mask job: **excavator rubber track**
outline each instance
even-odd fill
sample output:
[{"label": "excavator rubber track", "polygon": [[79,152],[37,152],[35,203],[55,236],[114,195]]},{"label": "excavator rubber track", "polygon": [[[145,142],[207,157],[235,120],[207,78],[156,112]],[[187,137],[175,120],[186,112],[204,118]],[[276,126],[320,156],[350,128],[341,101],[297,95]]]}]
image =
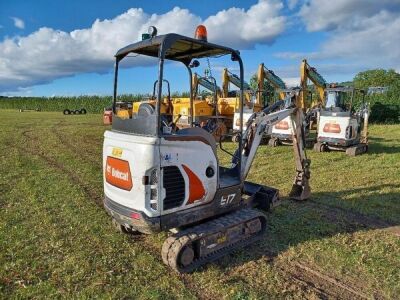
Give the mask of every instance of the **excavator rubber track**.
[{"label": "excavator rubber track", "polygon": [[209,221],[205,223],[188,228],[177,233],[167,238],[162,247],[162,258],[164,263],[179,273],[189,273],[201,266],[213,261],[226,255],[237,249],[241,248],[258,240],[262,237],[266,230],[266,217],[262,212],[252,209],[245,208],[237,211]]},{"label": "excavator rubber track", "polygon": [[363,154],[367,152],[368,150],[368,145],[364,143],[361,143],[355,146],[350,147],[346,149],[346,154],[350,156],[355,156]]}]

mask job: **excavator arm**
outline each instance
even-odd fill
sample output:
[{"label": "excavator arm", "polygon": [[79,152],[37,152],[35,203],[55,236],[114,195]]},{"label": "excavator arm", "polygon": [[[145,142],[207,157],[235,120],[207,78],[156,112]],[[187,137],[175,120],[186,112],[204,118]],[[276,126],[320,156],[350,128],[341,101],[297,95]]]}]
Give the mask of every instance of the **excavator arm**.
[{"label": "excavator arm", "polygon": [[221,89],[217,86],[215,79],[212,77],[208,78],[204,77],[200,77],[196,72],[192,77],[192,88],[194,93],[194,97],[192,98],[196,98],[198,91],[198,87],[199,85],[203,87],[213,93],[214,97],[214,102],[216,102],[217,98],[220,94],[221,93]]},{"label": "excavator arm", "polygon": [[[240,79],[237,75],[230,72],[229,72],[227,68],[224,68],[222,74],[222,94],[224,98],[228,98],[229,87],[229,83],[231,83],[240,89],[241,85],[241,83]],[[250,86],[247,82],[243,82],[243,89],[246,91],[251,90]]]},{"label": "excavator arm", "polygon": [[[306,102],[306,100],[308,93],[308,89],[307,82],[309,78],[315,86],[319,97],[318,102],[324,106],[325,99],[324,95],[326,86],[327,88],[327,83],[323,77],[317,72],[317,70],[309,65],[306,59],[303,59],[300,69],[300,81],[301,89],[300,96],[298,99],[297,107],[301,107],[303,110],[307,110],[309,108]],[[312,107],[316,106],[319,103],[312,103],[311,106]]]},{"label": "excavator arm", "polygon": [[291,115],[293,129],[293,148],[295,161],[296,173],[291,192],[289,195],[292,199],[299,200],[305,200],[309,198],[310,194],[309,177],[310,179],[310,161],[307,157],[305,151],[305,142],[303,122],[304,122],[304,117],[302,109],[292,107],[273,112],[285,103],[281,100],[270,106],[258,113],[256,113],[249,119],[246,130],[242,138],[243,147],[241,165],[241,175],[243,182],[248,174],[264,133],[271,133],[273,125]]},{"label": "excavator arm", "polygon": [[257,73],[258,90],[257,99],[258,103],[261,103],[261,95],[265,88],[264,85],[264,80],[266,80],[272,85],[275,90],[280,90],[279,94],[279,98],[280,100],[284,100],[286,96],[286,92],[281,91],[286,89],[286,85],[282,79],[278,76],[271,70],[270,70],[264,66],[264,63],[260,63]]}]

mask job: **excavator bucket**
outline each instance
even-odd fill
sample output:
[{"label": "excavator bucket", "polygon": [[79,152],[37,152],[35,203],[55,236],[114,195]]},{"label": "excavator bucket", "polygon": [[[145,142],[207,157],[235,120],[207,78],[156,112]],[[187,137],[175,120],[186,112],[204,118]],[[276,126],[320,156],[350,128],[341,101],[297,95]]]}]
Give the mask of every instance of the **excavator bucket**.
[{"label": "excavator bucket", "polygon": [[307,179],[305,183],[302,185],[293,184],[292,188],[289,194],[289,197],[294,200],[301,201],[307,200],[310,196],[311,194],[311,190]]}]

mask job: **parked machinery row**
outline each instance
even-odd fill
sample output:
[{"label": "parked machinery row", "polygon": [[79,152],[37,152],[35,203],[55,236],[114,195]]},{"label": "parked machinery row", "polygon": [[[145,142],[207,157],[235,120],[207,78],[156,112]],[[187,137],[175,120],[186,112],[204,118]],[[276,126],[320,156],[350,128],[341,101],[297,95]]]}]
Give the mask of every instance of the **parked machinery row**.
[{"label": "parked machinery row", "polygon": [[[263,100],[266,92],[266,84],[271,86],[277,99],[287,103],[294,102],[305,114],[306,118],[304,126],[305,134],[305,141],[308,147],[313,147],[315,151],[320,152],[332,150],[341,150],[352,156],[366,152],[368,148],[368,125],[369,109],[364,100],[364,91],[350,87],[336,86],[328,83],[319,72],[304,59],[300,67],[300,83],[299,87],[289,89],[281,78],[262,64],[260,64],[257,73],[257,87],[252,87],[244,81],[243,93],[245,101],[241,112],[239,106],[239,90],[229,90],[230,83],[237,89],[240,84],[239,76],[224,68],[222,74],[222,87],[218,87],[216,79],[211,75],[211,70],[206,70],[204,77],[193,72],[191,90],[193,102],[190,97],[172,97],[168,80],[164,79],[164,84],[167,88],[167,92],[161,104],[162,113],[170,115],[178,129],[190,127],[190,121],[211,133],[217,141],[224,137],[229,133],[233,136],[233,140],[237,141],[241,126],[245,130],[247,121],[253,114],[262,110],[265,104]],[[156,92],[159,82],[155,80],[152,94],[147,100],[133,103],[121,102],[116,102],[116,113],[123,118],[131,118],[132,114],[136,114],[141,110],[154,111]],[[269,145],[274,146],[292,143],[292,124],[289,117],[273,126],[271,134],[267,136]],[[110,110],[106,110],[104,116],[104,124],[110,124],[112,119]],[[362,105],[356,108],[352,105],[355,100]],[[239,116],[243,114],[244,124],[240,124]],[[200,93],[201,88],[205,89],[209,93]],[[310,82],[313,86],[314,94],[310,88]],[[190,68],[198,67],[191,64]]]}]

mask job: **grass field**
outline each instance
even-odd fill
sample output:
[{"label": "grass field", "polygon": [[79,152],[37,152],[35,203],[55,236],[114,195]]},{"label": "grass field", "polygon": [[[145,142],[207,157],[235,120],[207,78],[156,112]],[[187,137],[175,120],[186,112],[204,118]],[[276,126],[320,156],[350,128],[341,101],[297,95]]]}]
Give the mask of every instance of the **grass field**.
[{"label": "grass field", "polygon": [[100,115],[64,116],[60,113],[34,112],[19,113],[0,109],[0,298],[87,298],[184,299],[220,299],[335,298],[352,299],[379,298],[394,299],[400,296],[400,239],[399,235],[400,215],[400,125],[370,126],[370,153],[351,158],[340,152],[322,153],[308,153],[312,160],[312,200],[298,204],[285,198],[291,186],[294,166],[290,147],[269,148],[264,145],[260,148],[250,176],[251,180],[279,188],[284,201],[269,214],[268,233],[262,241],[206,266],[192,274],[178,275],[169,270],[161,261],[160,250],[166,234],[150,236],[130,236],[116,233],[102,206],[102,171],[101,158],[104,127]]}]

